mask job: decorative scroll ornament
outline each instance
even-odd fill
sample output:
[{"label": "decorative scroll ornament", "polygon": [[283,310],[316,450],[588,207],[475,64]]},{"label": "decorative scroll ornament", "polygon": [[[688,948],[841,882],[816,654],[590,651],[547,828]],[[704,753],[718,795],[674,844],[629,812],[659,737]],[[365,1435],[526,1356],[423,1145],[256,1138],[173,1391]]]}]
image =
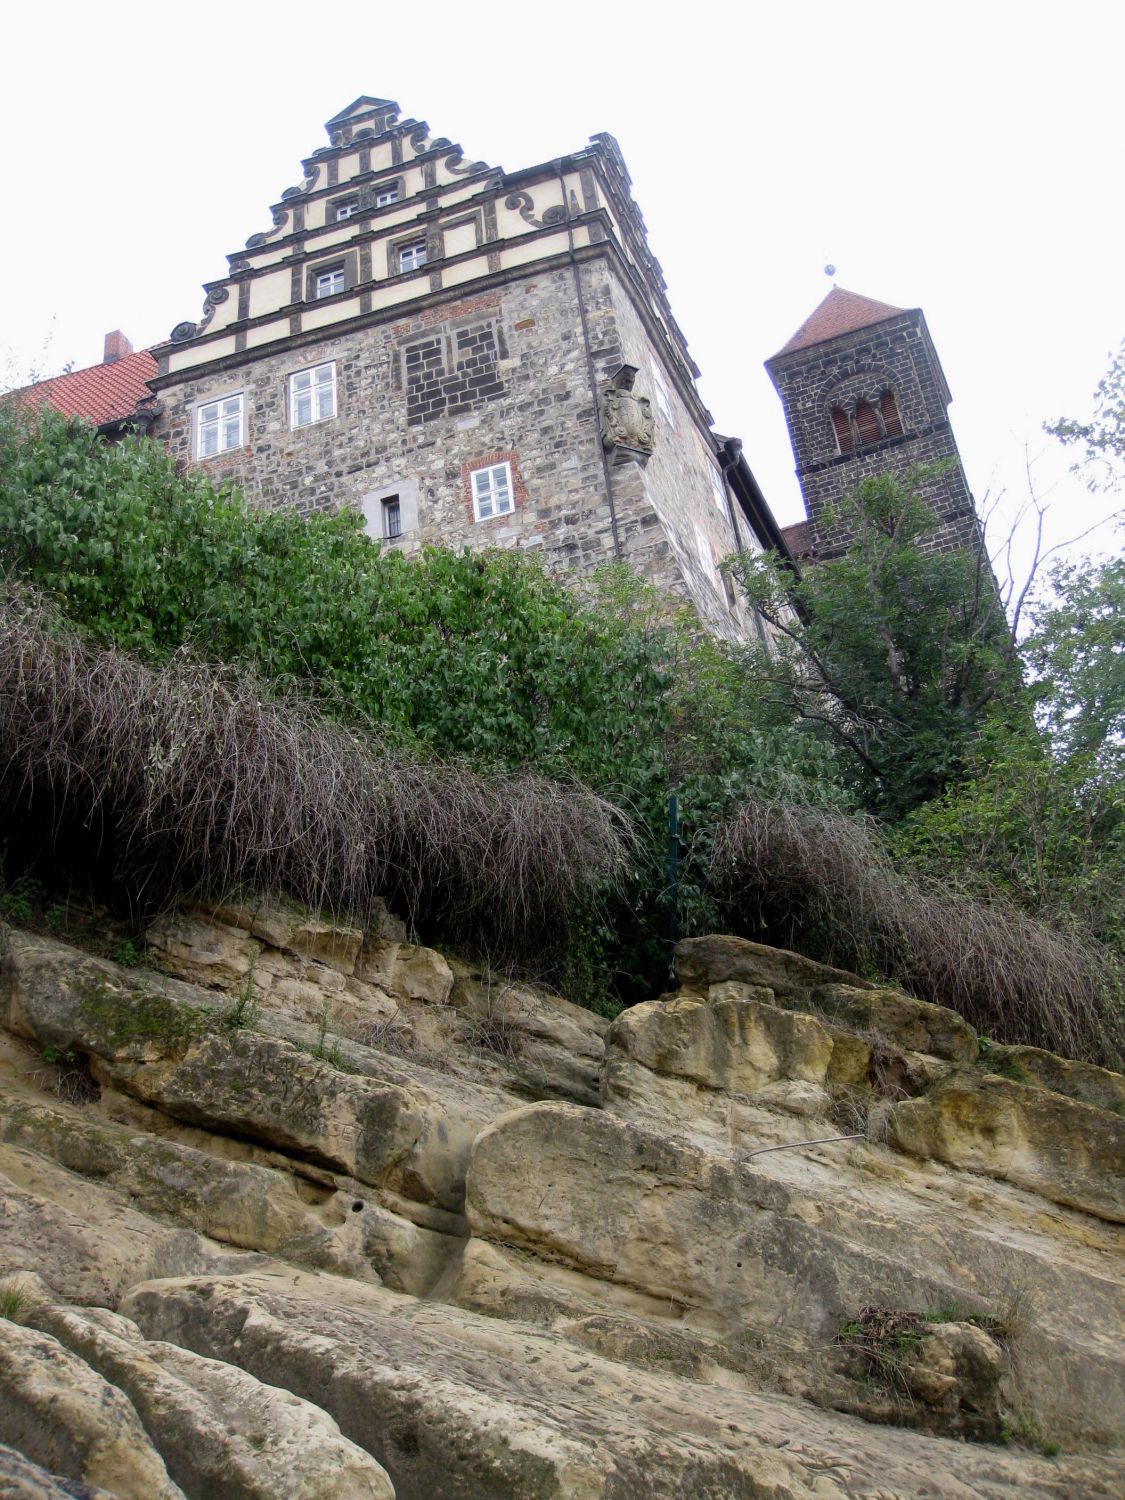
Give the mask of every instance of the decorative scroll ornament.
[{"label": "decorative scroll ornament", "polygon": [[170,336],[171,341],[179,343],[188,341],[194,337],[197,331],[197,325],[190,321],[184,321],[177,324],[172,330]]},{"label": "decorative scroll ornament", "polygon": [[540,219],[534,216],[534,202],[529,194],[521,190],[507,195],[504,206],[510,210],[518,210],[522,219],[535,228],[542,228],[565,222],[567,218],[567,209],[562,205],[555,205],[546,209]]},{"label": "decorative scroll ornament", "polygon": [[602,444],[617,465],[633,460],[644,467],[652,453],[654,434],[654,421],[651,403],[648,398],[636,395],[634,390],[637,368],[629,365],[621,365],[601,395]]},{"label": "decorative scroll ornament", "polygon": [[429,138],[428,127],[424,124],[418,126],[408,137],[409,144],[416,154],[421,154],[426,148],[426,143]]},{"label": "decorative scroll ornament", "polygon": [[286,227],[290,218],[290,210],[279,205],[272,210],[272,220],[274,227],[271,231],[253,235],[246,241],[246,249],[252,249],[257,248],[278,236]]},{"label": "decorative scroll ornament", "polygon": [[482,161],[464,162],[464,154],[462,148],[458,147],[445,159],[443,164],[446,170],[454,174],[469,174],[488,170],[488,164]]},{"label": "decorative scroll ornament", "polygon": [[216,307],[228,300],[229,296],[229,289],[224,286],[218,286],[208,291],[204,304],[204,315],[196,330],[198,334],[206,329],[213,319]]}]

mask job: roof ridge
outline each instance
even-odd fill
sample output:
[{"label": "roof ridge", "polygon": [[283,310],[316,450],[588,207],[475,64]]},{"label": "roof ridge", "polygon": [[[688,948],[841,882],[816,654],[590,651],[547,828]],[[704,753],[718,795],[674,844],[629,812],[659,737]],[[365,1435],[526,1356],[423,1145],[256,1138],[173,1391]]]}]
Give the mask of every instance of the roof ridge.
[{"label": "roof ridge", "polygon": [[831,290],[785,344],[771,359],[825,342],[848,333],[857,331],[908,311],[904,309],[834,285]]}]

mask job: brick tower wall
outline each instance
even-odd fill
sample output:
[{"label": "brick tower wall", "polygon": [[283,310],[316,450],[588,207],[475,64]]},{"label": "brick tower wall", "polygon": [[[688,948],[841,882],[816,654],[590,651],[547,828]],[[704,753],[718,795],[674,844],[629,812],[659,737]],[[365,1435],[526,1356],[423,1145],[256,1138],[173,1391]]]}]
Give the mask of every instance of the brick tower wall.
[{"label": "brick tower wall", "polygon": [[[842,498],[864,478],[887,471],[901,475],[916,465],[945,463],[948,469],[923,481],[919,492],[933,510],[938,523],[927,544],[931,550],[949,550],[978,544],[979,525],[948,415],[949,392],[921,313],[915,309],[861,330],[773,358],[768,367],[783,404],[806,508],[813,530],[814,552],[822,558],[840,554],[849,542],[846,527],[832,513]],[[859,446],[854,454],[840,454],[829,410],[835,403],[888,389],[893,391],[904,433]]]}]

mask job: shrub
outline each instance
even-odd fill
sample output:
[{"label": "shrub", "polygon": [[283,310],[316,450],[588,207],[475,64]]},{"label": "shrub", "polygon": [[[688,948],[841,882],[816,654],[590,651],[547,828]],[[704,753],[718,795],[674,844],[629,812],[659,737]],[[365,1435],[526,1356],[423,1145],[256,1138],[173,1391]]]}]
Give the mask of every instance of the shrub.
[{"label": "shrub", "polygon": [[525,770],[483,775],[462,763],[426,761],[368,731],[330,721],[296,693],[274,697],[246,670],[220,669],[182,659],[154,668],[115,648],[90,646],[26,593],[9,588],[0,598],[0,791],[14,808],[37,809],[61,831],[91,830],[90,850],[111,851],[133,890],[163,896],[170,890],[220,892],[248,884],[283,892],[301,902],[364,915],[378,896],[412,918],[490,941],[495,949],[527,952],[557,938],[573,905],[618,878],[632,847],[629,824],[611,803],[575,782],[550,782]]},{"label": "shrub", "polygon": [[1046,927],[1001,899],[986,900],[919,875],[895,860],[875,822],[829,810],[749,799],[717,833],[712,873],[744,928],[765,925],[777,940],[862,972],[894,976],[917,995],[960,1012],[978,1031],[1011,1043],[1025,1043],[1117,1067],[1125,1050],[1121,1005],[1122,987],[1112,957],[1094,941]]}]

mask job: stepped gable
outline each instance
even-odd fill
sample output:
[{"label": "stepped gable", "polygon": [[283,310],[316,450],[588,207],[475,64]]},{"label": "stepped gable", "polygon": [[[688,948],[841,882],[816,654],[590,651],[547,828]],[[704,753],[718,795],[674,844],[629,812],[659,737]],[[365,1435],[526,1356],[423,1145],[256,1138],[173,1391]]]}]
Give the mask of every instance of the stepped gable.
[{"label": "stepped gable", "polygon": [[862,329],[903,313],[904,309],[834,286],[828,294],[788,341],[772,358],[798,351]]}]

